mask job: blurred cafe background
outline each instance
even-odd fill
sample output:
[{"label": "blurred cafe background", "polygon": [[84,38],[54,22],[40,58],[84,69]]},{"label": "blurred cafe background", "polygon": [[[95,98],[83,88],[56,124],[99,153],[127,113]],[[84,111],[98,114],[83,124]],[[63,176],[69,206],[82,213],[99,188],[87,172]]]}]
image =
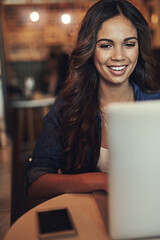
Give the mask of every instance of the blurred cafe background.
[{"label": "blurred cafe background", "polygon": [[[0,238],[1,240],[10,225],[24,213],[39,202],[28,200],[27,199],[24,187],[24,172],[23,168],[26,157],[31,154],[35,141],[39,134],[43,126],[43,118],[52,105],[58,93],[62,88],[68,73],[68,58],[74,44],[78,26],[86,11],[97,0],[1,0],[0,3],[0,187]],[[136,5],[145,17],[149,24],[152,34],[152,49],[157,62],[157,79],[159,79],[160,59],[160,0],[132,0],[131,2]]]}]

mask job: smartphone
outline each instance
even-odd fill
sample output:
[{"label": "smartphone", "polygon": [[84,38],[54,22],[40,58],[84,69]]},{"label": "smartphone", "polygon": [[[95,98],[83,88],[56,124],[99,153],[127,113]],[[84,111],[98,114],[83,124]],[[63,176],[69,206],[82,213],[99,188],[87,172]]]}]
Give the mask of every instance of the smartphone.
[{"label": "smartphone", "polygon": [[42,239],[55,239],[58,237],[67,237],[75,236],[77,233],[77,231],[74,223],[72,217],[68,208],[62,208],[60,209],[51,209],[44,211],[39,211],[37,212],[38,228],[39,238]]}]

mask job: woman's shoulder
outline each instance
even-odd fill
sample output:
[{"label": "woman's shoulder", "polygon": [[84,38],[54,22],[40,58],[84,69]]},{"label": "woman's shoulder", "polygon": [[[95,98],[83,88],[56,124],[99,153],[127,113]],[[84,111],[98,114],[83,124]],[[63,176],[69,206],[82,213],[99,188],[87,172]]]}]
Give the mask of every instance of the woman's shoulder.
[{"label": "woman's shoulder", "polygon": [[150,92],[152,91],[142,91],[138,85],[134,83],[132,83],[133,88],[134,92],[134,95],[135,101],[151,100],[160,100],[160,90],[158,91]]}]

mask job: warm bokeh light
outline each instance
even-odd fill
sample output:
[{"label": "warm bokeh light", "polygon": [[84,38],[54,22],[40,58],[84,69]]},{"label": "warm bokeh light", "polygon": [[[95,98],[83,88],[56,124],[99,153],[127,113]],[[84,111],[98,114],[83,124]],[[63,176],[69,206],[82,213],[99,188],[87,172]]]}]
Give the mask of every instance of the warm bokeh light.
[{"label": "warm bokeh light", "polygon": [[68,14],[63,14],[61,18],[62,22],[65,24],[69,24],[71,21],[71,16]]},{"label": "warm bokeh light", "polygon": [[152,14],[151,18],[151,22],[154,24],[158,24],[159,20],[158,15],[156,14]]},{"label": "warm bokeh light", "polygon": [[39,13],[35,11],[31,13],[30,16],[31,21],[36,22],[39,20]]}]

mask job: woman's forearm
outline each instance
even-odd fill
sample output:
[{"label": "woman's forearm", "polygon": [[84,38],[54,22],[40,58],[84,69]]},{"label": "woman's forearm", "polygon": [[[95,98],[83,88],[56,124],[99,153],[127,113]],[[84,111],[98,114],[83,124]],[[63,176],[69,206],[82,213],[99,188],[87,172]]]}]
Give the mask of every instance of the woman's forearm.
[{"label": "woman's forearm", "polygon": [[97,190],[103,190],[108,191],[108,174],[106,173],[99,172],[95,172],[93,173],[73,174],[46,174],[40,177],[32,183],[28,190],[28,194],[30,198],[40,198],[51,197],[64,193],[72,193],[91,192]]}]

